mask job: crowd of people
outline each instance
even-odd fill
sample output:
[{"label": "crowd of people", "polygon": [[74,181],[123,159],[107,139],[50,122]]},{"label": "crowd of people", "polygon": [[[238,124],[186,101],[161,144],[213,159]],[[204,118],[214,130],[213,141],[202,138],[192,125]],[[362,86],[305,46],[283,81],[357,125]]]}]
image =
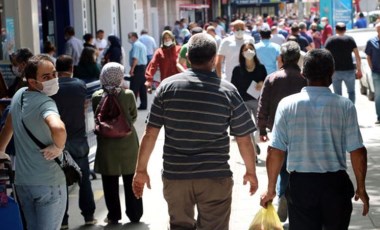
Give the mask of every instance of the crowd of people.
[{"label": "crowd of people", "polygon": [[[102,87],[92,95],[92,107],[94,112],[107,94],[115,94],[126,120],[132,127],[132,134],[119,139],[107,138],[98,135],[94,170],[102,176],[105,203],[108,211],[105,223],[116,224],[122,217],[118,188],[118,182],[120,175],[124,182],[126,214],[131,222],[138,223],[143,213],[142,199],[144,187],[151,187],[147,168],[149,159],[161,128],[165,128],[165,141],[163,151],[163,169],[164,197],[167,202],[170,219],[170,229],[228,229],[232,195],[232,172],[228,163],[230,136],[234,136],[247,171],[242,180],[250,185],[249,191],[252,196],[258,188],[255,161],[260,151],[257,142],[269,142],[267,163],[268,177],[268,190],[261,198],[261,205],[265,207],[277,195],[279,199],[278,213],[282,222],[288,218],[293,229],[347,229],[352,211],[351,197],[363,201],[363,215],[368,214],[369,200],[365,186],[366,162],[367,156],[358,125],[355,107],[355,79],[362,76],[358,50],[354,40],[345,34],[346,26],[343,22],[331,26],[327,17],[319,18],[314,14],[309,20],[301,21],[245,14],[229,24],[221,17],[202,25],[182,19],[162,31],[159,46],[146,30],[128,33],[128,41],[131,45],[128,61],[120,39],[113,34],[104,39],[104,30],[97,30],[96,35],[84,34],[83,41],[76,37],[72,26],[65,28],[65,53],[56,57],[52,43],[45,43],[45,54],[34,55],[28,48],[19,49],[12,57],[13,71],[17,77],[7,93],[12,99],[0,136],[0,156],[13,152],[16,166],[16,189],[28,229],[69,229],[67,188],[62,170],[52,159],[62,156],[62,150],[68,150],[82,170],[83,178],[79,185],[79,206],[85,225],[97,224],[94,214],[96,209],[89,174],[88,156],[89,148],[87,141],[84,114],[86,107],[86,83],[99,79]],[[376,91],[380,92],[379,48],[380,22],[376,26],[379,36],[369,40],[365,51],[376,83]],[[137,120],[138,110],[150,109],[145,132],[140,143],[133,124]],[[347,175],[346,152],[350,153],[357,184],[356,191]],[[33,135],[48,147],[41,150],[29,136],[23,126],[33,131]],[[128,67],[131,80],[129,89],[124,88],[124,75]],[[380,124],[380,94],[376,99],[377,124]],[[342,82],[346,83],[349,99],[340,96]],[[156,88],[153,103],[149,108],[147,97]],[[6,148],[13,137],[15,143],[13,151]],[[356,58],[356,66],[352,61],[352,52]],[[194,218],[194,206],[199,214]],[[333,84],[334,94],[328,87]],[[337,30],[334,36],[332,26]],[[155,77],[158,70],[160,79]]]}]

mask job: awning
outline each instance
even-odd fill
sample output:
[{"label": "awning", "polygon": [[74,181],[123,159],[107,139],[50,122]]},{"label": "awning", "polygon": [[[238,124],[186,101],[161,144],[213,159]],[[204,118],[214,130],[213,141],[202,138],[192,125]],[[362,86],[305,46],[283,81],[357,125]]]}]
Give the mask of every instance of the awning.
[{"label": "awning", "polygon": [[179,8],[182,9],[190,10],[201,9],[205,9],[209,8],[209,5],[205,4],[179,4]]}]

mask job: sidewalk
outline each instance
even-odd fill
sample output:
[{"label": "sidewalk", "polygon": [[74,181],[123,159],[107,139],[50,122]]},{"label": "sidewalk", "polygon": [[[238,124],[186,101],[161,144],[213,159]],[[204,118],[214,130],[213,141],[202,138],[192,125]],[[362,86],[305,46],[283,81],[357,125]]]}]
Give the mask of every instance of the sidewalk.
[{"label": "sidewalk", "polygon": [[[97,208],[95,216],[98,220],[98,225],[90,227],[80,226],[84,224],[78,206],[78,187],[73,187],[70,193],[70,229],[112,229],[145,230],[162,230],[167,229],[167,225],[169,218],[167,212],[167,206],[162,193],[162,182],[161,178],[162,162],[162,151],[164,140],[164,134],[162,129],[149,162],[148,171],[150,176],[152,189],[145,189],[143,197],[144,213],[140,224],[131,224],[123,212],[122,224],[107,227],[103,220],[106,216],[107,212],[104,202],[102,187],[100,177],[96,180],[92,181],[96,202]],[[370,210],[369,215],[365,217],[361,216],[362,208],[361,202],[353,202],[353,209],[351,221],[349,229],[373,230],[380,229],[380,130],[380,126],[374,126],[375,117],[374,103],[369,101],[358,93],[356,105],[357,105],[359,123],[361,127],[364,142],[368,150],[368,161],[367,188],[370,198]],[[267,178],[265,164],[267,143],[260,143],[261,153],[257,167],[257,175],[259,182],[259,189],[253,196],[249,196],[249,186],[243,186],[243,176],[245,172],[245,167],[243,161],[240,156],[236,142],[231,139],[230,163],[233,174],[234,182],[232,208],[230,227],[231,230],[247,230],[249,225],[257,211],[260,209],[259,203],[261,194],[266,190],[267,182]],[[146,117],[149,111],[139,111],[138,120],[135,125],[140,139],[144,131]],[[355,187],[356,184],[349,160],[349,155],[347,155],[348,161],[349,173]],[[120,194],[122,209],[124,211],[124,191],[121,183],[120,190]],[[149,101],[152,101],[153,96],[149,94]]]}]

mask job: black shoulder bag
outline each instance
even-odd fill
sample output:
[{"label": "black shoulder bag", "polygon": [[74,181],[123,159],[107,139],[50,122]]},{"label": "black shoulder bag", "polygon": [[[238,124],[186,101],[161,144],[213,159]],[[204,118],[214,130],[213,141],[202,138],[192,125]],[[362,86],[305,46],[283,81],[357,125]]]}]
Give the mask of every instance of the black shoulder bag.
[{"label": "black shoulder bag", "polygon": [[[82,177],[82,173],[80,168],[77,164],[73,159],[70,154],[67,150],[63,150],[62,157],[63,155],[62,162],[58,157],[54,159],[56,163],[60,166],[64,173],[66,178],[66,182],[68,186],[69,186],[80,181]],[[24,127],[24,128],[29,136],[35,143],[38,146],[42,149],[46,148],[47,146],[37,139],[26,126],[22,118],[21,120]],[[23,97],[24,95],[22,93],[21,100],[21,108],[23,104]]]}]

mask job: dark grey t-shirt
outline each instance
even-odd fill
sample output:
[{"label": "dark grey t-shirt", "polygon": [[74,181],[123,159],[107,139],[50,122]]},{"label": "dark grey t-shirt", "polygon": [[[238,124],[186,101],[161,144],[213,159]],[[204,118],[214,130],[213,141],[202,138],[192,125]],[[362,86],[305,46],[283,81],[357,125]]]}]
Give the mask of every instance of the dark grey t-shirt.
[{"label": "dark grey t-shirt", "polygon": [[157,90],[148,121],[148,125],[159,128],[165,126],[165,142],[163,150],[164,166],[163,176],[168,179],[191,179],[204,178],[227,177],[233,176],[228,163],[229,157],[229,143],[228,128],[232,136],[243,136],[252,133],[255,129],[251,116],[247,110],[242,99],[237,90],[232,84],[217,77],[216,73],[210,72],[202,72],[189,70],[185,72],[178,74],[166,79],[162,82]]},{"label": "dark grey t-shirt", "polygon": [[329,37],[325,44],[325,48],[331,52],[334,58],[335,62],[335,70],[339,71],[354,70],[355,68],[354,63],[353,65],[352,53],[355,48],[357,48],[357,46],[353,38],[349,36],[345,35],[341,36],[335,35],[336,36]]}]

